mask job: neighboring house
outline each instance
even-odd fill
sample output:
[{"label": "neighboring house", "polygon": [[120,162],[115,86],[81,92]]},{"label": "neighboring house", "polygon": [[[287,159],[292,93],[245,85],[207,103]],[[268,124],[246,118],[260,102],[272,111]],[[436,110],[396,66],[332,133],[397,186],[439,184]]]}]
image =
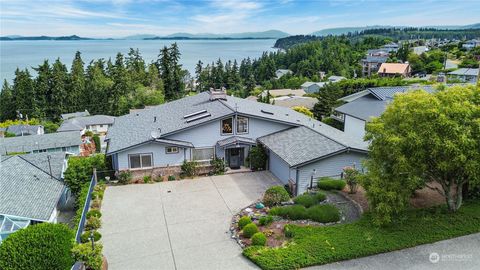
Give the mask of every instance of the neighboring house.
[{"label": "neighboring house", "polygon": [[379,117],[385,110],[389,102],[392,101],[395,94],[402,93],[417,89],[422,89],[430,93],[435,91],[434,87],[425,85],[426,86],[407,86],[385,87],[371,88],[340,99],[349,103],[345,104],[336,108],[335,113],[332,117],[340,121],[344,122],[344,131],[348,136],[364,139],[366,122],[370,120],[373,117]]},{"label": "neighboring house", "polygon": [[276,76],[278,79],[285,75],[294,73],[291,70],[287,69],[278,69],[278,71],[277,69],[275,73],[276,75]]},{"label": "neighboring house", "polygon": [[0,243],[12,233],[20,229],[36,223],[47,222],[56,223],[60,208],[65,205],[70,196],[70,192],[63,181],[63,174],[67,167],[67,161],[68,155],[64,152],[58,152],[54,153],[42,153],[1,157],[0,169]]},{"label": "neighboring house", "polygon": [[302,89],[273,89],[271,90],[264,90],[261,94],[262,97],[266,97],[267,93],[269,93],[272,97],[291,96],[303,96],[306,94],[304,90]]},{"label": "neighboring house", "polygon": [[271,103],[277,106],[285,107],[290,108],[294,107],[299,106],[305,107],[311,110],[318,101],[318,100],[319,99],[310,97],[290,96],[282,96],[275,98],[271,99]]},{"label": "neighboring house", "polygon": [[461,68],[454,71],[448,73],[449,76],[452,77],[456,78],[466,83],[476,83],[478,79],[479,72],[479,68]]},{"label": "neighboring house", "polygon": [[61,125],[56,132],[79,131],[83,135],[86,131],[90,131],[95,134],[104,135],[107,133],[109,127],[114,123],[115,117],[104,115],[94,115],[90,116],[85,116],[72,118],[63,121]]},{"label": "neighboring house", "polygon": [[12,133],[16,136],[38,135],[40,135],[44,134],[44,127],[41,125],[12,125],[6,128],[6,132]]},{"label": "neighboring house", "polygon": [[381,64],[386,62],[389,56],[389,52],[384,49],[371,49],[373,50],[368,50],[367,53],[366,58],[362,59],[361,62],[362,68],[362,72],[363,76],[370,76],[377,73],[381,65]]},{"label": "neighboring house", "polygon": [[462,47],[468,50],[470,50],[477,47],[480,47],[480,40],[475,39],[471,39],[473,40],[470,40],[466,42],[462,45]]},{"label": "neighboring house", "polygon": [[399,44],[391,42],[392,43],[387,44],[383,46],[382,45],[382,49],[383,49],[390,53],[391,52],[396,53],[399,49]]},{"label": "neighboring house", "polygon": [[306,93],[317,93],[321,87],[322,88],[325,84],[325,82],[306,82],[302,84],[301,87],[304,91]]},{"label": "neighboring house", "polygon": [[334,83],[338,82],[342,80],[345,80],[346,78],[342,76],[336,76],[335,75],[328,77],[328,79],[327,80],[332,83]]},{"label": "neighboring house", "polygon": [[82,112],[77,112],[71,113],[61,114],[61,118],[62,120],[66,120],[72,118],[79,117],[88,116],[90,115],[88,111],[86,110]]},{"label": "neighboring house", "polygon": [[80,145],[82,145],[82,141],[80,133],[77,131],[69,131],[71,132],[54,133],[32,136],[25,136],[6,138],[0,138],[0,154],[3,155],[14,153],[27,153],[50,152],[61,152],[61,151],[76,155],[80,154]]},{"label": "neighboring house", "polygon": [[411,74],[411,68],[409,64],[407,63],[382,63],[378,71],[379,76],[384,77],[391,77],[400,76],[405,78],[410,76]]},{"label": "neighboring house", "polygon": [[[318,175],[340,175],[343,167],[361,163],[360,159],[366,156],[367,144],[360,139],[350,137],[336,129],[288,108],[227,96],[224,92],[210,91],[160,105],[153,108],[118,117],[106,136],[108,144],[106,154],[112,157],[113,168],[117,171],[129,170],[138,178],[148,174],[165,176],[179,173],[181,164],[186,161],[194,160],[201,164],[209,165],[211,158],[221,158],[231,170],[247,166],[246,159],[251,147],[262,141],[256,139],[274,134],[279,134],[303,127],[311,136],[303,137],[301,133],[293,137],[301,144],[309,144],[312,137],[318,137],[317,141],[325,141],[315,146],[336,150],[308,154],[318,167]],[[296,163],[276,163],[276,156],[283,156],[281,148],[289,146],[281,141],[275,148],[265,140],[268,149],[270,171],[284,183],[295,185],[297,194],[303,193],[307,187],[298,174],[285,176],[283,172],[294,168],[300,173],[308,162]],[[305,148],[289,149],[290,156],[306,156]],[[331,167],[320,160],[331,162],[337,156],[335,166]],[[349,158],[342,158],[345,154]]]},{"label": "neighboring house", "polygon": [[417,55],[421,55],[421,54],[426,52],[428,51],[428,47],[426,46],[415,46],[417,47],[413,47],[413,53]]}]

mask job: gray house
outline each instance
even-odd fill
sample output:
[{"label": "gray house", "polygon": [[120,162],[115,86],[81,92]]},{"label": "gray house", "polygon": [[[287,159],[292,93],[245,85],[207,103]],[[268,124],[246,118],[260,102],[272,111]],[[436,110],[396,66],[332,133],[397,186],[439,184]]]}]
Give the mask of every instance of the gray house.
[{"label": "gray house", "polygon": [[407,86],[385,87],[370,88],[360,92],[342,98],[341,101],[349,102],[336,108],[333,117],[339,121],[344,122],[344,132],[352,137],[363,139],[365,132],[366,123],[373,117],[379,117],[385,110],[388,103],[392,101],[395,94],[402,93],[417,89],[422,89],[430,93],[435,91],[434,87],[427,85],[422,86]]},{"label": "gray house", "polygon": [[4,130],[7,132],[12,133],[16,136],[36,135],[40,135],[44,134],[44,127],[41,125],[11,125]]},{"label": "gray house", "polygon": [[[266,146],[269,157],[268,168],[285,184],[294,185],[297,194],[303,193],[307,187],[302,179],[314,168],[318,168],[314,177],[330,175],[339,176],[343,167],[360,163],[360,159],[366,157],[367,146],[361,139],[351,138],[341,131],[287,108],[257,102],[228,96],[221,91],[211,91],[188,97],[116,118],[115,122],[107,134],[107,155],[112,157],[113,168],[118,171],[130,170],[135,176],[140,177],[145,174],[167,175],[179,172],[181,164],[186,160],[194,160],[207,166],[212,158],[222,158],[228,167],[233,170],[246,166],[246,158],[251,147],[260,143]],[[296,140],[295,144],[289,141],[272,139],[275,145],[269,139],[269,135]],[[309,148],[312,152],[306,155],[305,145],[329,149],[325,151]],[[285,157],[285,152],[294,157],[299,157],[298,163]],[[331,158],[339,156],[334,167],[325,164],[335,162]],[[299,173],[286,176],[283,172],[292,170]],[[276,162],[277,157],[285,159],[283,163]],[[292,148],[291,145],[303,145],[298,148]]]},{"label": "gray house", "polygon": [[5,138],[0,138],[0,155],[4,155],[12,153],[28,153],[51,152],[67,152],[76,155],[80,154],[80,145],[83,143],[79,131],[70,131],[69,132],[53,133],[31,136],[25,136]]},{"label": "gray house", "polygon": [[63,174],[67,167],[67,159],[68,155],[64,152],[57,152],[55,153],[43,153],[1,157],[0,170],[0,243],[10,234],[33,223],[46,222],[56,223],[60,208],[65,204],[70,196],[70,193],[63,181]]},{"label": "gray house", "polygon": [[306,82],[302,84],[301,87],[304,91],[306,93],[317,93],[320,89],[321,88],[325,85],[325,82]]}]

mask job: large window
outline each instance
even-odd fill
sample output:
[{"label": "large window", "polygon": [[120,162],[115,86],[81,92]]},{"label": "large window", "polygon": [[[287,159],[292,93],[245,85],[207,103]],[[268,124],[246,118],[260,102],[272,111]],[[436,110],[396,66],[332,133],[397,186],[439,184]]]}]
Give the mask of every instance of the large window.
[{"label": "large window", "polygon": [[192,159],[196,161],[205,161],[210,160],[214,158],[214,148],[196,148],[192,149]]},{"label": "large window", "polygon": [[237,133],[241,134],[246,133],[248,133],[248,127],[249,119],[247,117],[239,116],[237,118]]},{"label": "large window", "polygon": [[233,134],[233,118],[229,118],[221,121],[221,133],[224,135]]},{"label": "large window", "polygon": [[150,153],[148,154],[137,154],[129,155],[129,167],[133,169],[136,168],[147,168],[152,167],[153,162],[152,161],[152,154]]}]

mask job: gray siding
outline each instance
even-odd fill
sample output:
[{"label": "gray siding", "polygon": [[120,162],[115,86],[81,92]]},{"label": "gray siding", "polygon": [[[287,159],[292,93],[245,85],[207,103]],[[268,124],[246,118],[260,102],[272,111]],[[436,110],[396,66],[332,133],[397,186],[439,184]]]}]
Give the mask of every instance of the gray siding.
[{"label": "gray siding", "polygon": [[284,161],[279,157],[277,155],[270,151],[269,156],[269,169],[283,184],[287,184],[289,179],[290,179],[290,166]]},{"label": "gray siding", "polygon": [[348,153],[344,153],[320,160],[316,162],[303,166],[299,168],[298,195],[304,193],[309,186],[313,170],[316,169],[316,173],[314,177],[314,187],[318,178],[327,176],[332,177],[340,177],[344,167],[356,165],[354,166],[358,169],[362,168],[361,160],[366,158],[366,154],[363,154],[355,152],[350,152]]},{"label": "gray siding", "polygon": [[115,159],[118,163],[117,169],[122,170],[129,169],[129,160],[128,155],[133,154],[149,153],[153,153],[153,163],[154,167],[163,167],[168,166],[181,165],[186,157],[189,158],[190,154],[189,149],[179,148],[179,152],[174,154],[166,154],[165,149],[166,145],[161,144],[157,143],[150,143],[142,145],[135,148],[124,151],[118,153]]}]

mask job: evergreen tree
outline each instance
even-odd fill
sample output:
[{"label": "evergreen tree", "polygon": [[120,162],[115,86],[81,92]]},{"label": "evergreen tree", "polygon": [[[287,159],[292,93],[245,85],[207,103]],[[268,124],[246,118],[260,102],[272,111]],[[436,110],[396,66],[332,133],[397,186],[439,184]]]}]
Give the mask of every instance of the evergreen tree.
[{"label": "evergreen tree", "polygon": [[85,78],[84,63],[81,58],[81,52],[77,51],[71,67],[70,80],[69,89],[68,93],[69,99],[67,102],[68,106],[73,108],[77,111],[84,110],[87,106],[89,101],[86,97],[85,83]]},{"label": "evergreen tree", "polygon": [[37,104],[35,98],[35,92],[32,79],[30,74],[28,70],[26,69],[22,71],[17,69],[15,73],[16,77],[15,76],[12,94],[15,101],[15,107],[19,114],[22,114],[23,118],[30,117],[28,118],[37,117],[39,113]]},{"label": "evergreen tree", "polygon": [[167,101],[174,100],[176,95],[175,96],[175,91],[173,87],[174,82],[173,79],[173,73],[171,69],[170,53],[168,48],[165,45],[160,51],[157,62],[157,65],[160,72],[160,76],[163,82],[164,86],[164,90],[165,98]]},{"label": "evergreen tree", "polygon": [[203,62],[200,60],[199,60],[195,68],[195,74],[196,86],[195,90],[200,93],[203,89],[203,85],[204,83],[203,79],[204,79],[202,75],[203,71]]},{"label": "evergreen tree", "polygon": [[110,90],[108,97],[108,106],[110,114],[113,115],[118,116],[128,112],[128,96],[130,93],[130,83],[128,73],[125,67],[124,62],[123,54],[118,53],[116,57],[115,63],[112,68],[112,76],[113,84]]},{"label": "evergreen tree", "polygon": [[141,84],[145,86],[148,84],[147,79],[146,66],[145,62],[141,56],[140,52],[139,52],[138,48],[136,49],[130,48],[130,50],[127,57],[126,58],[126,68],[130,77],[132,82],[135,84]]},{"label": "evergreen tree", "polygon": [[44,60],[43,64],[33,69],[37,72],[37,76],[34,82],[35,93],[36,95],[35,99],[36,99],[38,105],[39,113],[38,118],[44,118],[48,116],[48,108],[50,104],[51,94],[51,82],[52,70],[48,61],[49,60]]},{"label": "evergreen tree", "polygon": [[86,83],[86,98],[90,104],[87,108],[91,114],[109,114],[109,111],[107,94],[113,86],[113,81],[109,78],[107,76],[104,69],[105,63],[102,59],[96,61],[92,61],[87,68],[86,75],[87,78]]},{"label": "evergreen tree", "polygon": [[51,99],[48,101],[49,105],[47,112],[47,116],[53,119],[59,119],[61,114],[75,111],[76,108],[68,107],[69,100],[67,90],[68,80],[68,76],[67,69],[65,65],[61,63],[60,59],[57,59],[52,66],[52,71],[50,93],[49,98]]},{"label": "evergreen tree", "polygon": [[173,43],[171,46],[170,51],[170,59],[171,67],[173,71],[173,82],[172,91],[174,94],[174,98],[177,99],[183,97],[185,89],[185,86],[183,78],[184,72],[182,71],[182,67],[179,63],[180,58],[181,54],[178,47],[177,43]]},{"label": "evergreen tree", "polygon": [[8,120],[14,120],[16,117],[16,109],[17,109],[14,98],[13,99],[12,89],[6,80],[4,80],[3,86],[1,91],[0,94],[0,121],[2,122]]}]

